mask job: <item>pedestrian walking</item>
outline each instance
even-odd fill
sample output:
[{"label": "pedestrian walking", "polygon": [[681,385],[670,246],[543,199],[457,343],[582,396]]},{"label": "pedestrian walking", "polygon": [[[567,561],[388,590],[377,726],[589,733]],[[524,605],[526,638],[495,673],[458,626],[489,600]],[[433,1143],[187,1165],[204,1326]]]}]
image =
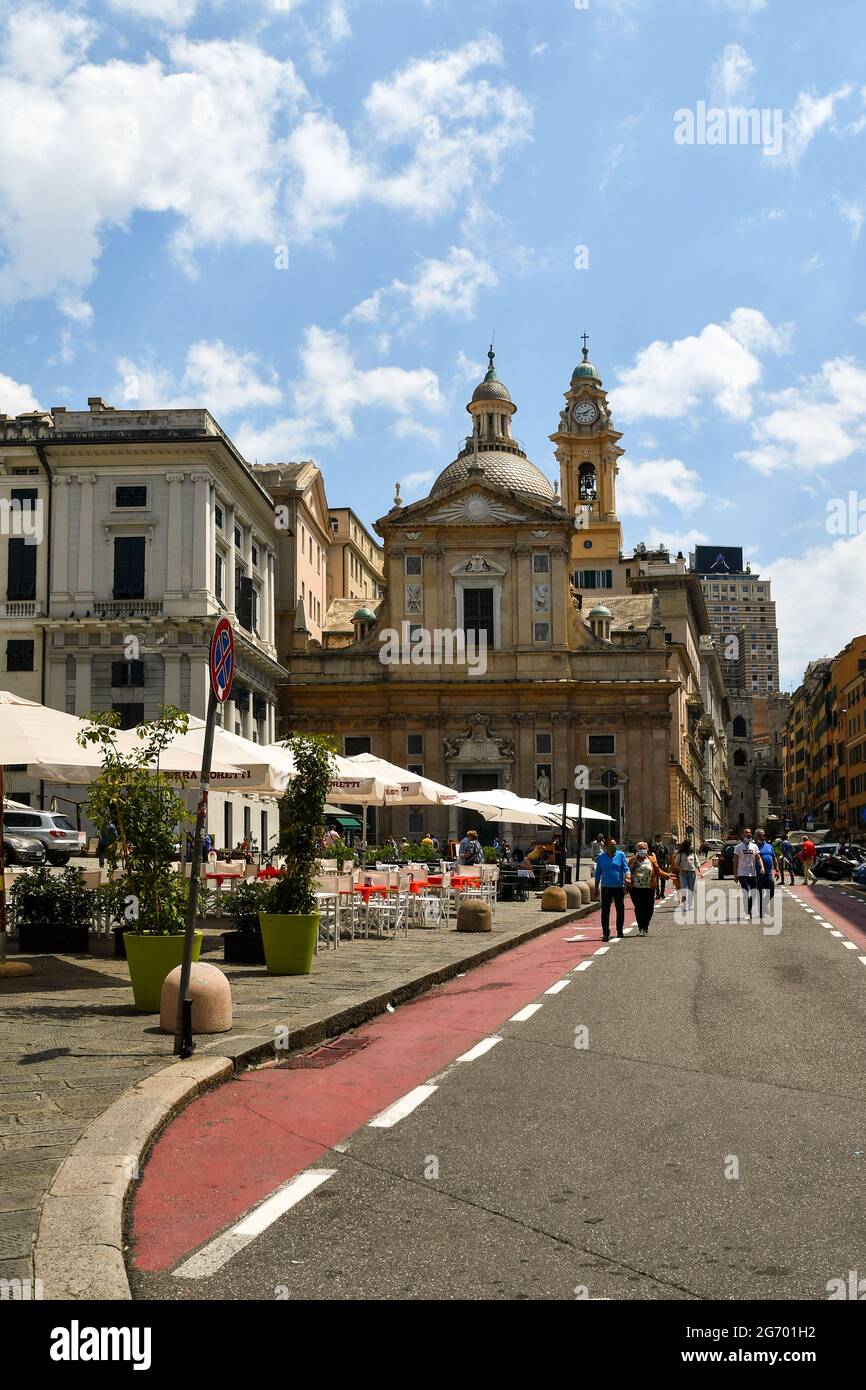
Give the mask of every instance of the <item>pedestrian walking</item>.
[{"label": "pedestrian walking", "polygon": [[460,864],[469,866],[483,863],[483,850],[474,829],[470,829],[460,842],[458,849],[458,857]]},{"label": "pedestrian walking", "polygon": [[590,849],[591,856],[594,866],[600,854],[604,852],[605,842],[603,834],[599,833],[595,840],[593,840]]},{"label": "pedestrian walking", "polygon": [[205,833],[202,840],[202,861],[206,862],[213,848],[213,839],[209,833]]},{"label": "pedestrian walking", "polygon": [[610,939],[610,916],[611,904],[615,905],[617,937],[624,937],[624,899],[625,889],[631,882],[628,861],[624,853],[618,848],[615,838],[609,838],[604,849],[596,858],[595,875],[596,886],[600,885],[602,928],[603,937],[606,942]]},{"label": "pedestrian walking", "polygon": [[773,849],[776,856],[777,866],[779,871],[781,884],[784,888],[786,871],[790,872],[792,885],[794,884],[793,849],[790,843],[786,838],[779,836],[773,843]]},{"label": "pedestrian walking", "polygon": [[118,833],[117,828],[112,819],[106,822],[99,836],[98,845],[98,862],[100,869],[104,867],[107,849],[109,845],[117,839]]},{"label": "pedestrian walking", "polygon": [[759,856],[758,846],[752,835],[751,828],[745,828],[740,842],[736,845],[734,853],[734,874],[740,885],[743,897],[743,901],[749,920],[752,919],[754,900],[758,885],[757,877],[758,873],[757,860]]},{"label": "pedestrian walking", "polygon": [[681,893],[680,906],[691,907],[697,877],[703,877],[694,848],[693,840],[687,836],[679,845],[676,856],[677,889]]},{"label": "pedestrian walking", "polygon": [[817,859],[817,850],[813,841],[807,836],[803,842],[801,850],[801,858],[804,881],[804,886],[809,886],[815,881],[814,866]]},{"label": "pedestrian walking", "polygon": [[665,880],[669,876],[666,871],[670,861],[670,855],[660,836],[658,834],[654,840],[652,851],[659,869],[659,873],[656,888],[656,899],[663,899],[665,890],[664,888]]},{"label": "pedestrian walking", "polygon": [[775,888],[775,880],[778,876],[777,857],[773,846],[768,843],[763,828],[756,828],[755,837],[759,853],[756,862],[758,896],[760,918],[772,917]]},{"label": "pedestrian walking", "polygon": [[665,875],[658,864],[656,856],[649,848],[647,842],[642,841],[637,843],[635,855],[629,860],[631,879],[630,894],[640,935],[647,936],[653,915],[658,885]]}]

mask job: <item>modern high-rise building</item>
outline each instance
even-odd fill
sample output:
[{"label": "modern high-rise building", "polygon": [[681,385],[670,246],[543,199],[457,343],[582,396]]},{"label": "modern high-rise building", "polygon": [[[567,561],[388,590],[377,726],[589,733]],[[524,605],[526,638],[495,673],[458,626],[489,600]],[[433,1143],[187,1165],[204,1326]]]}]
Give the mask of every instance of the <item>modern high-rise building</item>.
[{"label": "modern high-rise building", "polygon": [[762,578],[744,563],[742,547],[699,545],[689,559],[691,568],[700,579],[710,625],[720,656],[732,718],[728,732],[732,825],[752,825],[780,812],[782,800],[782,745],[770,735],[771,710],[775,710],[779,695],[778,631],[770,581]]}]

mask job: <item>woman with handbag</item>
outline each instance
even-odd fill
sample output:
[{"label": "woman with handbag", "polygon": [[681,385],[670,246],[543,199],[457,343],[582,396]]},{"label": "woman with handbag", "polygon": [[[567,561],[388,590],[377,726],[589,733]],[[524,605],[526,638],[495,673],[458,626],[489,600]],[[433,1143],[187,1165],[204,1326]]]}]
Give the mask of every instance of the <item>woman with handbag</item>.
[{"label": "woman with handbag", "polygon": [[654,910],[658,885],[667,875],[660,867],[654,854],[650,852],[647,842],[642,841],[637,844],[635,853],[629,860],[631,876],[630,896],[634,907],[636,919],[640,935],[644,936],[648,934]]}]

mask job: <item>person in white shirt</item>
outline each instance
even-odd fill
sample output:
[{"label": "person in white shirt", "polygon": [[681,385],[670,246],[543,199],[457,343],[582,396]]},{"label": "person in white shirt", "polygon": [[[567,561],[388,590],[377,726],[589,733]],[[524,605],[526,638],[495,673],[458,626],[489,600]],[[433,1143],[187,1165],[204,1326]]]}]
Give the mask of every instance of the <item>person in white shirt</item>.
[{"label": "person in white shirt", "polygon": [[744,828],[741,841],[736,845],[734,852],[734,874],[741,887],[744,905],[750,920],[752,919],[754,897],[757,891],[757,863],[760,852],[758,845],[752,837],[751,828]]}]

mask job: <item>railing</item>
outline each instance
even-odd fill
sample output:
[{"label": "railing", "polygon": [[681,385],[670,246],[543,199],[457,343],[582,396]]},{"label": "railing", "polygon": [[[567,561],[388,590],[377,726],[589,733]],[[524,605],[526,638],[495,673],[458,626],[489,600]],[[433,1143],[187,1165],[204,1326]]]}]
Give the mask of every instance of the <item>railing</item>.
[{"label": "railing", "polygon": [[468,452],[473,452],[477,440],[479,453],[495,451],[502,451],[525,454],[525,450],[522,442],[512,436],[495,435],[491,437],[470,435],[463,438],[459,443],[457,457],[461,457]]},{"label": "railing", "polygon": [[163,614],[163,601],[135,599],[108,601],[96,601],[93,605],[93,610],[96,617],[105,618],[136,617],[157,617]]},{"label": "railing", "polygon": [[0,604],[0,617],[7,618],[34,618],[42,615],[40,605],[35,601],[13,601]]}]

